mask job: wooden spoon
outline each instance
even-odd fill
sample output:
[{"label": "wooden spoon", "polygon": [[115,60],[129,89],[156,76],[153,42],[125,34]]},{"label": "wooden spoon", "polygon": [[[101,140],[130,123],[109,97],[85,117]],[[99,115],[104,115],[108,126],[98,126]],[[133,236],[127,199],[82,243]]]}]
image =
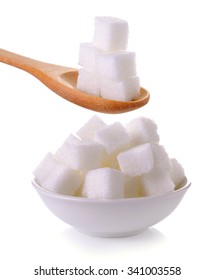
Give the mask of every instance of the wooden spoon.
[{"label": "wooden spoon", "polygon": [[69,101],[85,108],[104,113],[121,113],[134,110],[139,108],[143,106],[148,103],[150,95],[144,88],[141,88],[139,95],[136,99],[127,102],[121,101],[109,100],[87,94],[76,89],[77,78],[78,76],[78,71],[77,69],[61,66],[47,63],[39,61],[16,54],[2,49],[0,49],[0,62],[2,62],[21,69],[33,75],[54,92]]}]

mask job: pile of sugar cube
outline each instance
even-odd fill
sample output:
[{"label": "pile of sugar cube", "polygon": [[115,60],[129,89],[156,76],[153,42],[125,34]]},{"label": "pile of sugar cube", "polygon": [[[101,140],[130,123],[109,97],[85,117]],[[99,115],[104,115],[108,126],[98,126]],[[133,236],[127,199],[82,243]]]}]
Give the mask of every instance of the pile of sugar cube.
[{"label": "pile of sugar cube", "polygon": [[160,143],[160,139],[155,122],[149,118],[143,117],[136,118],[123,125],[119,122],[107,124],[98,116],[94,115],[74,134],[70,134],[54,154],[49,152],[34,171],[35,180],[41,187],[54,192],[67,195],[98,199],[111,199],[132,198],[155,195],[161,195],[168,192],[172,192],[183,183],[186,177],[182,165],[174,158],[170,158],[165,149]]},{"label": "pile of sugar cube", "polygon": [[122,101],[129,101],[137,97],[140,91],[140,82],[136,69],[136,57],[135,53],[127,50],[128,38],[128,23],[124,20],[114,17],[95,17],[94,34],[92,42],[81,43],[79,51],[79,64],[82,68],[79,69],[79,75],[77,81],[77,89],[78,89],[91,95],[98,96],[106,99]]}]

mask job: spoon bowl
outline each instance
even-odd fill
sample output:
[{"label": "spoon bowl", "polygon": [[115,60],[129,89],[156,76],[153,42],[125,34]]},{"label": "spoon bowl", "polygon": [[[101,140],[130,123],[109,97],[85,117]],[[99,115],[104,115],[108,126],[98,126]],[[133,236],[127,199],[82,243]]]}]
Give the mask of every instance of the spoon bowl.
[{"label": "spoon bowl", "polygon": [[179,204],[191,184],[186,181],[173,192],[171,192],[161,195],[135,198],[113,199],[92,199],[59,194],[45,189],[39,186],[35,180],[31,182],[44,203],[51,212],[60,219],[80,231],[88,235],[103,237],[122,237],[134,235],[142,232],[170,215]]},{"label": "spoon bowl", "polygon": [[79,91],[76,87],[78,75],[78,69],[56,65],[39,61],[4,50],[0,48],[0,62],[16,67],[25,71],[31,74],[39,80],[50,89],[57,94],[67,100],[75,104],[88,109],[99,112],[104,113],[122,113],[134,110],[140,108],[148,103],[150,96],[148,92],[144,88],[140,88],[139,94],[137,98],[131,101],[120,101],[103,99],[103,98],[87,94],[87,93]]}]

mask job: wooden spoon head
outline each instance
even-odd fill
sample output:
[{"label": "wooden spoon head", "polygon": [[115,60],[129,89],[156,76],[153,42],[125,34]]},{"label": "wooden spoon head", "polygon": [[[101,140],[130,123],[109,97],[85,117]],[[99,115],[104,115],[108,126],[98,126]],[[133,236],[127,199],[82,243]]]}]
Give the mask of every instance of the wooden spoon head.
[{"label": "wooden spoon head", "polygon": [[139,94],[136,98],[131,101],[125,101],[127,102],[122,101],[110,100],[88,94],[80,91],[76,89],[78,74],[78,70],[66,72],[60,75],[60,79],[66,86],[71,88],[71,94],[68,93],[64,98],[76,104],[91,110],[97,111],[97,112],[114,114],[117,113],[122,113],[134,110],[140,108],[148,103],[150,96],[149,92],[144,89],[141,86]]},{"label": "wooden spoon head", "polygon": [[78,105],[94,111],[113,114],[114,113],[122,113],[134,110],[139,108],[143,106],[148,103],[149,99],[149,93],[143,88],[140,89],[139,94],[137,98],[131,101],[125,102],[121,101],[109,100],[98,97],[79,91],[76,87],[78,75],[78,71],[77,69],[61,66],[47,63],[39,61],[0,49],[0,62],[5,63],[23,70],[33,75],[38,79],[50,89],[57,94],[67,100]]}]

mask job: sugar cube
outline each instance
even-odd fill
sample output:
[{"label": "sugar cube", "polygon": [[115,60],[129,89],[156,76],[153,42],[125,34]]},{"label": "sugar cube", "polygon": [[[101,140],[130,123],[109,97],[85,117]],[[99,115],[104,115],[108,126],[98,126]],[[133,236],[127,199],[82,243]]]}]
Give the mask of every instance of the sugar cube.
[{"label": "sugar cube", "polygon": [[136,76],[136,67],[135,54],[134,52],[126,51],[118,51],[120,52],[105,53],[101,53],[97,55],[96,62],[96,69],[97,73],[99,73],[100,77],[108,79],[117,80],[124,80],[131,77]]},{"label": "sugar cube", "polygon": [[143,196],[159,195],[176,190],[182,186],[186,179],[183,167],[175,158],[170,158],[164,147],[159,142],[159,136],[157,132],[157,125],[150,119],[143,117],[132,120],[125,126],[118,122],[108,125],[101,119],[98,116],[94,115],[79,129],[76,135],[70,134],[54,155],[49,152],[34,171],[35,179],[38,184],[43,187],[54,192],[69,195],[82,196],[90,198],[115,199],[120,198],[135,198]]},{"label": "sugar cube", "polygon": [[110,168],[101,168],[99,169],[91,170],[87,172],[84,183],[83,192],[82,191],[83,196],[90,198],[94,198],[111,199],[123,198],[124,192],[123,185],[124,187],[124,182],[122,173],[120,171]]},{"label": "sugar cube", "polygon": [[80,68],[79,70],[79,74],[77,80],[77,89],[81,91],[85,92],[88,94],[96,96],[100,96],[100,80],[97,74],[94,72],[90,70],[88,70],[84,68]]},{"label": "sugar cube", "polygon": [[128,38],[128,24],[125,20],[119,19],[115,17],[96,17],[95,19],[94,28],[95,26],[94,31],[93,44],[98,47],[105,50],[109,51],[124,50],[127,48]]},{"label": "sugar cube", "polygon": [[181,164],[174,158],[172,158],[171,161],[172,165],[172,169],[170,173],[170,176],[173,182],[175,183],[176,187],[178,187],[182,184],[186,177],[185,178],[185,173],[183,168]]},{"label": "sugar cube", "polygon": [[158,167],[164,170],[169,173],[172,169],[172,164],[170,159],[164,147],[164,146],[161,145],[157,143],[151,143],[152,150],[154,157],[154,166]]},{"label": "sugar cube", "polygon": [[51,153],[48,153],[34,172],[35,178],[35,179],[40,185],[42,187],[48,190],[53,191],[57,193],[69,195],[73,195],[77,191],[80,186],[82,181],[82,177],[80,173],[57,161]]},{"label": "sugar cube", "polygon": [[96,68],[96,55],[103,52],[102,50],[92,45],[92,43],[88,43],[88,42],[86,43],[82,43],[80,44],[79,53],[79,62],[78,60],[79,65],[80,65],[86,69],[94,72]]},{"label": "sugar cube", "polygon": [[79,144],[81,141],[81,139],[80,139],[71,133],[66,139],[65,141],[72,144]]},{"label": "sugar cube", "polygon": [[175,185],[171,179],[167,172],[160,168],[152,168],[154,169],[150,172],[146,174],[143,174],[141,179],[142,183],[142,187],[144,192],[147,196],[154,195],[159,195],[163,194],[167,192],[170,192],[174,190]]},{"label": "sugar cube", "polygon": [[33,172],[34,175],[38,183],[40,184],[50,171],[52,169],[56,162],[52,153],[48,152],[44,158],[42,159],[40,163]]},{"label": "sugar cube", "polygon": [[100,130],[96,131],[94,140],[104,146],[108,154],[110,154],[118,152],[129,147],[130,139],[130,138],[126,130],[122,124],[118,122],[116,122],[112,124],[102,128]]},{"label": "sugar cube", "polygon": [[134,146],[145,143],[150,142],[159,142],[159,136],[157,132],[157,126],[154,121],[148,118],[142,117],[138,118],[136,118],[132,120],[128,123],[125,126],[131,138],[131,145]]},{"label": "sugar cube", "polygon": [[66,142],[56,151],[55,156],[59,161],[63,162],[73,169],[75,170],[79,170],[85,172],[91,169],[93,169],[101,167],[104,155],[104,150],[103,146],[98,143],[90,142],[84,142],[84,141],[79,144],[71,144],[67,142]]},{"label": "sugar cube", "polygon": [[101,97],[107,99],[123,101],[129,101],[133,99],[138,96],[140,88],[140,82],[139,77],[132,77],[127,79],[118,81],[103,78],[100,82],[101,90]]},{"label": "sugar cube", "polygon": [[143,173],[147,173],[151,171],[153,167],[154,163],[154,159],[150,143],[146,143],[129,149],[118,154],[117,158],[118,158],[119,165],[122,172],[124,174],[131,176],[139,176],[143,174]]},{"label": "sugar cube", "polygon": [[119,166],[119,164],[117,158],[118,152],[115,152],[111,154],[106,153],[106,157],[105,155],[103,162],[102,163],[102,167],[108,167],[116,169],[120,169]]},{"label": "sugar cube", "polygon": [[76,134],[83,140],[90,141],[92,141],[94,138],[96,131],[104,127],[106,127],[106,125],[104,121],[96,115],[95,115],[89,119],[77,132]]},{"label": "sugar cube", "polygon": [[133,198],[143,196],[143,194],[142,190],[140,177],[136,177],[124,176],[124,197],[127,198]]}]

